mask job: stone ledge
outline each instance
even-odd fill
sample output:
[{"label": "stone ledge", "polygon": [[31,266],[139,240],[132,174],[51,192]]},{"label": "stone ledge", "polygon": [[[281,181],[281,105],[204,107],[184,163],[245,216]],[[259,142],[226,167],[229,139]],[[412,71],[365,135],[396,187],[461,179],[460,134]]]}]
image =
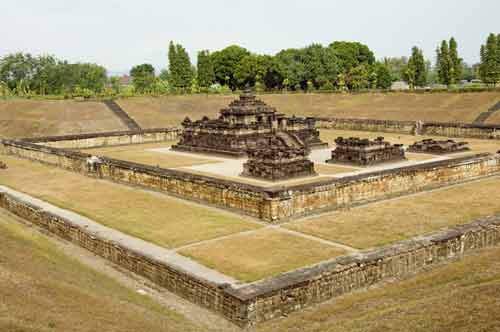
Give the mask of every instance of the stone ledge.
[{"label": "stone ledge", "polygon": [[20,141],[34,143],[53,142],[69,140],[74,140],[94,138],[104,137],[121,136],[128,136],[145,134],[156,133],[163,133],[178,132],[181,130],[177,128],[152,128],[150,129],[134,130],[124,131],[120,131],[104,132],[96,133],[78,134],[70,135],[50,136],[46,136],[31,138],[21,138]]}]

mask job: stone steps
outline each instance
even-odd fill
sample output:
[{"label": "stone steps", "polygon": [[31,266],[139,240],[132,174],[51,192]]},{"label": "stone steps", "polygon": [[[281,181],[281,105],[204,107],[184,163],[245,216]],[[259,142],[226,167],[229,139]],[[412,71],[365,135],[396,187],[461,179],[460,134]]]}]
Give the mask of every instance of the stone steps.
[{"label": "stone steps", "polygon": [[119,118],[121,122],[125,125],[131,130],[140,130],[142,129],[137,122],[130,117],[114,100],[105,100],[103,103]]},{"label": "stone steps", "polygon": [[474,120],[474,124],[484,124],[487,119],[492,115],[498,111],[500,111],[500,101],[493,106],[487,111],[482,113]]}]

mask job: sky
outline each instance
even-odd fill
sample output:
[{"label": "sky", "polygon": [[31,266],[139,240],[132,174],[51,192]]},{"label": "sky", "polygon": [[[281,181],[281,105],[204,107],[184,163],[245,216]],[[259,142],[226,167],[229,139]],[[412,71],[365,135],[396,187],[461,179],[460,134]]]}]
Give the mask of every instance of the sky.
[{"label": "sky", "polygon": [[307,46],[312,43],[328,44],[336,40],[357,41],[367,44],[379,59],[394,56],[409,56],[411,47],[415,45],[423,49],[426,57],[434,61],[436,48],[440,41],[454,36],[458,42],[460,54],[468,64],[478,62],[480,45],[485,41],[490,32],[500,33],[500,0],[420,0],[416,1],[398,0],[359,0],[355,1],[321,0],[253,0],[249,1],[229,0],[196,1],[192,0],[87,0],[83,1],[73,0],[0,0],[0,55],[21,51],[36,54],[49,54],[74,62],[93,62],[105,66],[110,72],[121,73],[127,72],[132,66],[143,63],[152,63],[157,70],[167,67],[168,42],[172,40],[183,45],[188,51],[194,64],[198,50],[206,49],[214,51],[236,43],[255,53],[274,54],[282,49]]}]

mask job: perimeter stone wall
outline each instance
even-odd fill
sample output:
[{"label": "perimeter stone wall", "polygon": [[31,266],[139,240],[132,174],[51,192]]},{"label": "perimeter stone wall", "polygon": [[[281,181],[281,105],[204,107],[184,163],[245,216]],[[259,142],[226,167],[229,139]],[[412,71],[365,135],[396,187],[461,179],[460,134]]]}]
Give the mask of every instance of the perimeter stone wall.
[{"label": "perimeter stone wall", "polygon": [[370,119],[340,118],[317,118],[316,121],[317,128],[328,129],[363,131],[379,132],[396,133],[414,135],[420,135],[439,136],[463,138],[496,139],[500,139],[500,125],[473,124],[465,123],[449,123],[433,122],[411,121],[378,120]]},{"label": "perimeter stone wall", "polygon": [[163,192],[182,198],[196,201],[232,210],[273,223],[284,221],[288,219],[321,212],[407,194],[467,181],[500,173],[500,155],[485,154],[403,167],[396,169],[369,173],[337,179],[329,179],[303,185],[268,187],[261,187],[173,170],[102,157],[99,164],[92,166],[87,163],[91,155],[69,150],[48,147],[26,142],[3,140],[0,147],[4,153],[52,165],[89,176]]},{"label": "perimeter stone wall", "polygon": [[64,239],[68,240],[161,286],[195,303],[214,311],[241,327],[247,327],[300,310],[350,292],[376,284],[381,281],[394,278],[402,278],[420,271],[425,267],[441,264],[459,259],[471,251],[500,244],[500,217],[496,216],[477,221],[470,224],[458,226],[426,236],[403,241],[381,248],[341,257],[309,267],[282,274],[271,278],[237,287],[222,284],[218,285],[203,280],[193,275],[172,267],[166,262],[160,262],[139,251],[133,250],[124,244],[119,244],[72,223],[61,216],[53,214],[38,206],[34,206],[4,192],[0,192],[0,206]]},{"label": "perimeter stone wall", "polygon": [[172,128],[159,128],[157,129],[150,129],[135,131],[126,131],[110,132],[74,135],[39,137],[35,138],[23,139],[23,141],[56,148],[75,149],[82,149],[102,147],[113,146],[149,143],[153,143],[176,140],[180,132],[180,129]]}]

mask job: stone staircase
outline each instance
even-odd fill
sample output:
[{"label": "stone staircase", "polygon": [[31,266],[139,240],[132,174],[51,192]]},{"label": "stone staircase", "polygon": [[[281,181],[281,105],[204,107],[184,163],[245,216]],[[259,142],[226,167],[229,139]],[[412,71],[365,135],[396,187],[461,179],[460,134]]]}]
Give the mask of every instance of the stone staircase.
[{"label": "stone staircase", "polygon": [[487,119],[496,112],[499,111],[500,111],[500,101],[497,103],[485,112],[481,113],[474,121],[474,124],[484,124]]},{"label": "stone staircase", "polygon": [[125,125],[131,130],[137,131],[142,129],[137,122],[130,117],[114,100],[105,100],[103,103],[119,118],[121,122]]},{"label": "stone staircase", "polygon": [[303,147],[305,145],[303,141],[298,137],[294,134],[286,132],[277,132],[276,134],[279,138],[283,140],[287,146],[297,148]]}]

